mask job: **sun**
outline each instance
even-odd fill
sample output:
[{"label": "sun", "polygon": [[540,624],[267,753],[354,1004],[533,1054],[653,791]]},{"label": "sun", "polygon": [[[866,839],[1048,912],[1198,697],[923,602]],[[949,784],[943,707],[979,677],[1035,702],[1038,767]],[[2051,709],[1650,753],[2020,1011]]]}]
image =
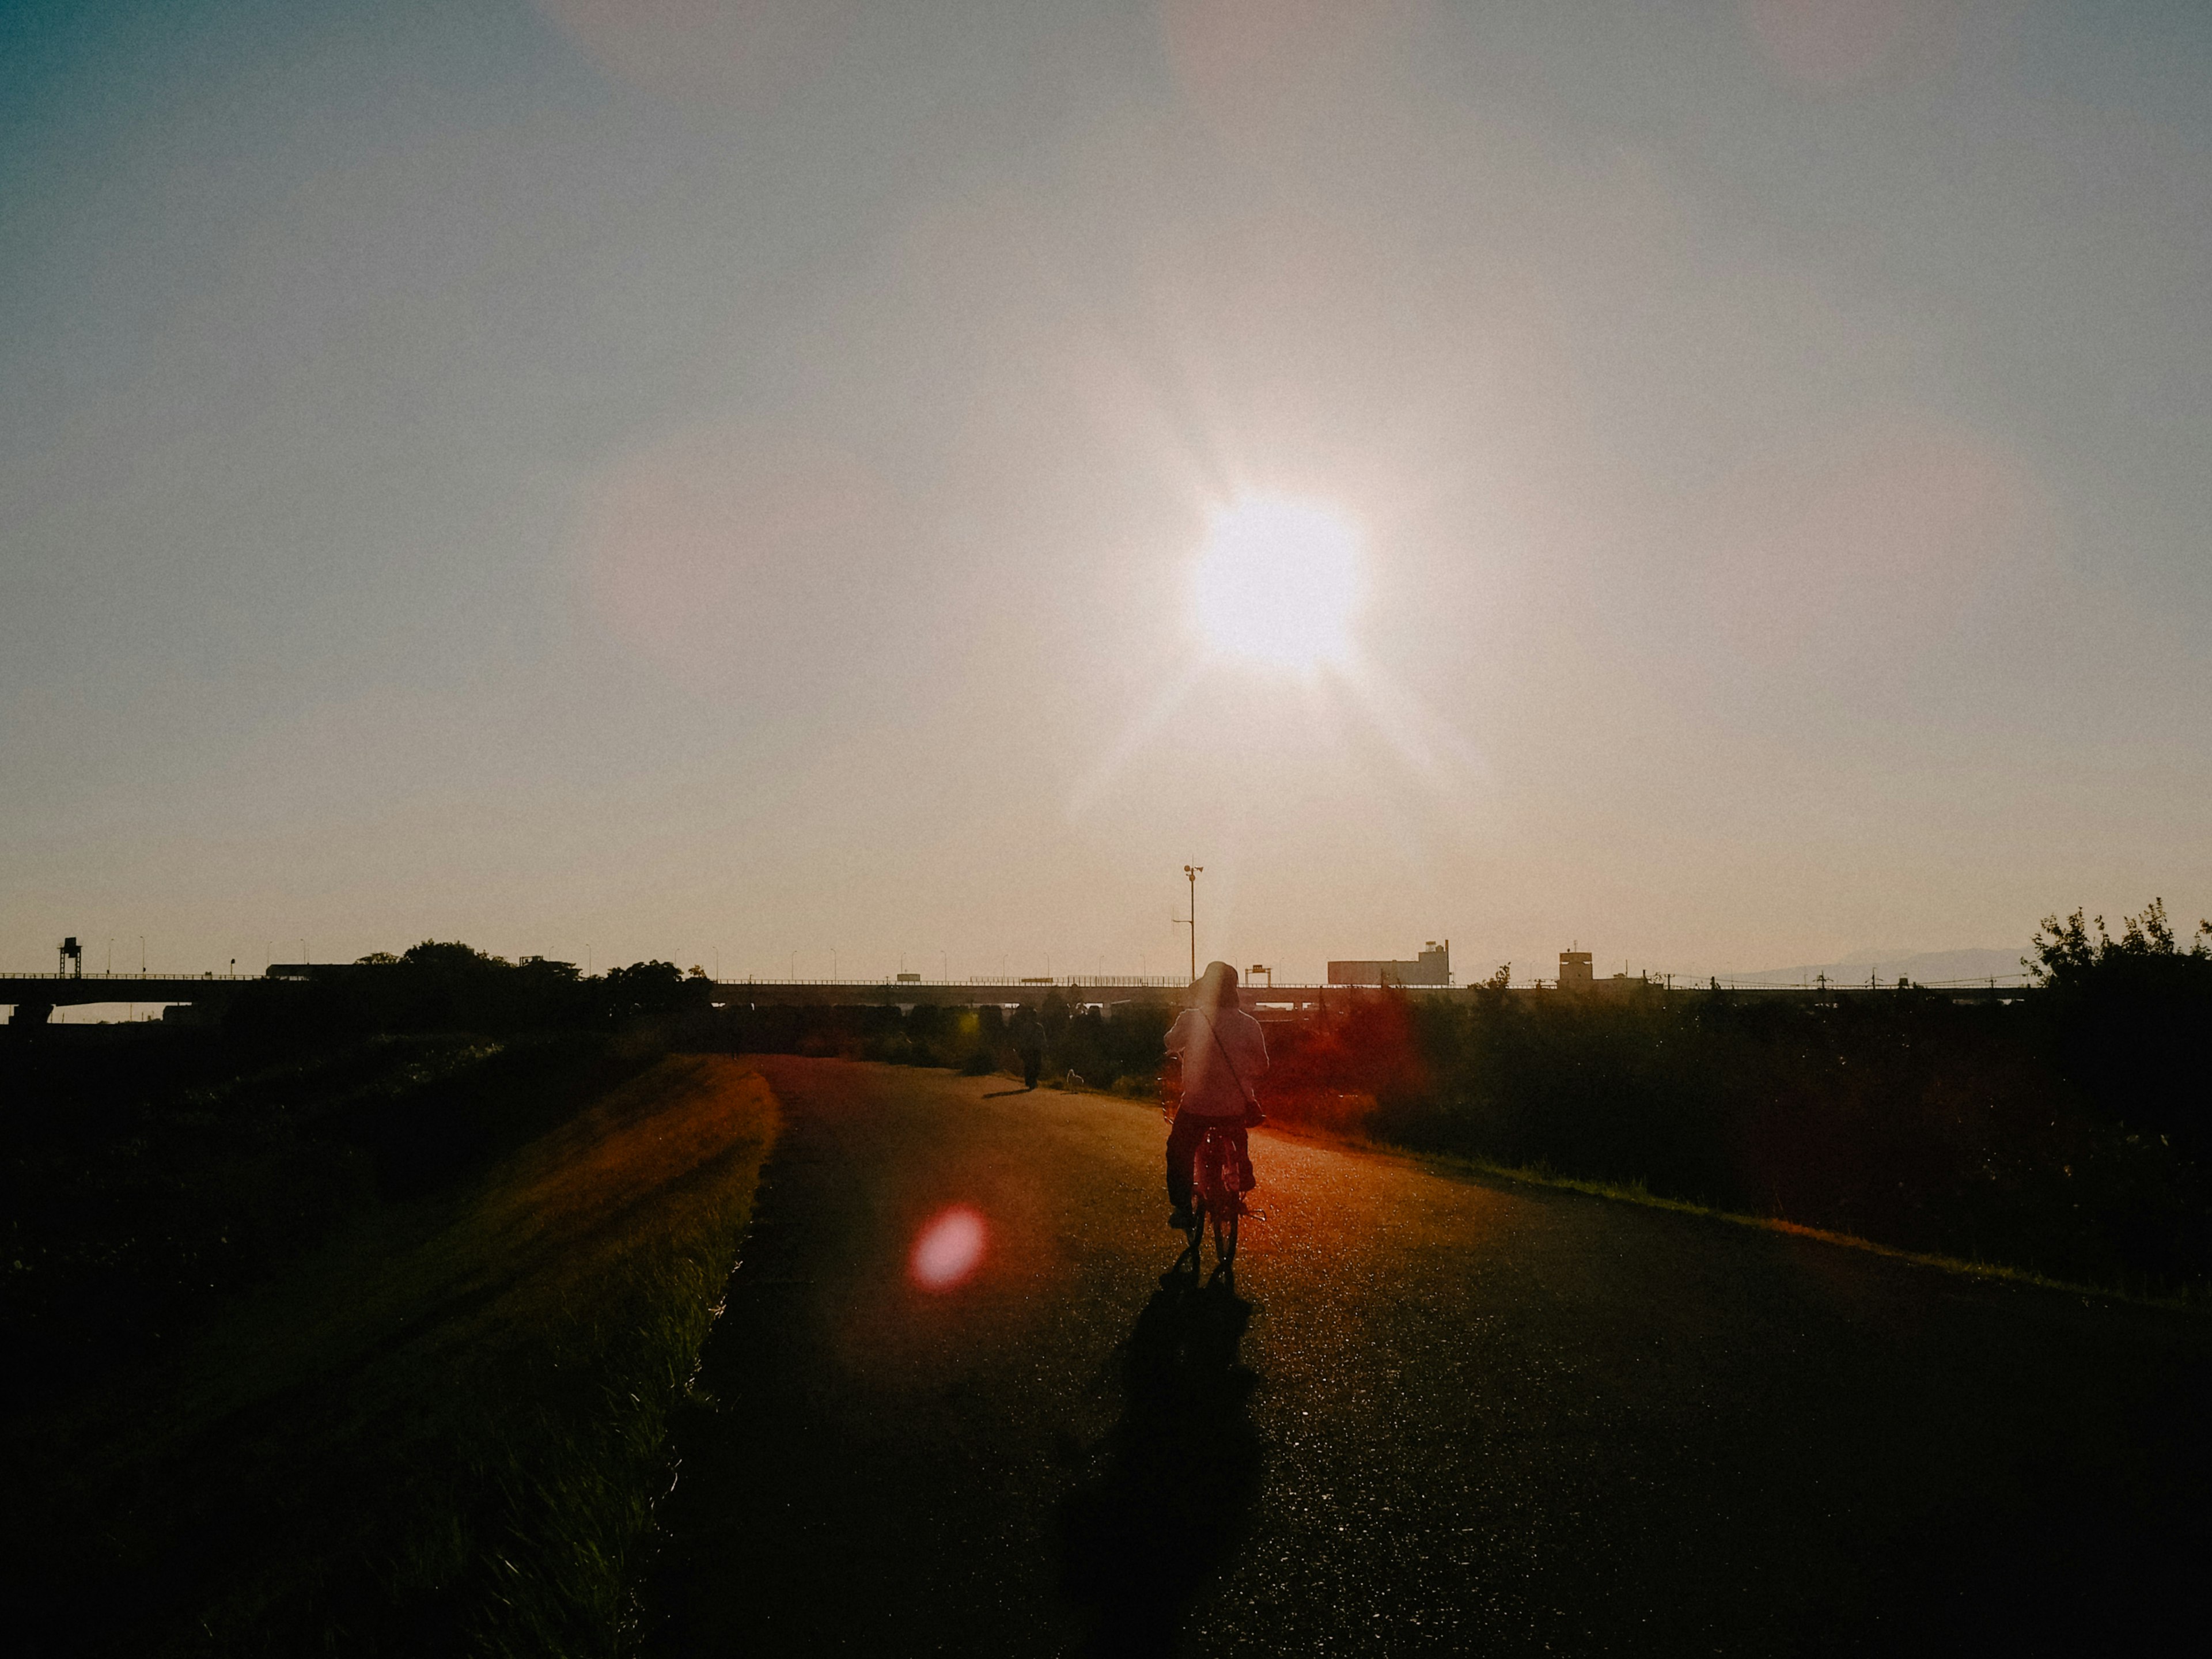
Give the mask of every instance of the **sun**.
[{"label": "sun", "polygon": [[1245,495],[1212,511],[1194,574],[1194,611],[1200,633],[1214,651],[1306,674],[1347,660],[1352,653],[1350,624],[1360,597],[1362,550],[1360,532],[1345,516],[1319,502],[1285,495]]}]

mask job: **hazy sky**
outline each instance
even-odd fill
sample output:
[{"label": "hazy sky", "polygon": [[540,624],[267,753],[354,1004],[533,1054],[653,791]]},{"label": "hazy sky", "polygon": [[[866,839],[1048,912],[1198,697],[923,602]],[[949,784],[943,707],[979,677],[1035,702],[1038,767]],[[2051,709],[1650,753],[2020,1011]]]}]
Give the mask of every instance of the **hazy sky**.
[{"label": "hazy sky", "polygon": [[[741,972],[1160,971],[1183,960],[1182,865],[1200,862],[1199,951],[1314,977],[1328,956],[1401,955],[1449,934],[1460,973],[1550,971],[1571,939],[1608,963],[1694,973],[1893,950],[2020,944],[2049,909],[2212,908],[2212,6],[1777,0],[1697,3],[689,0],[106,5],[0,7],[0,966],[37,967],[64,933],[174,969],[350,957],[434,936],[597,963],[653,955]],[[1328,504],[1364,543],[1352,658],[1314,678],[1208,653],[1192,622],[1193,569],[1211,509],[1252,490]]]}]

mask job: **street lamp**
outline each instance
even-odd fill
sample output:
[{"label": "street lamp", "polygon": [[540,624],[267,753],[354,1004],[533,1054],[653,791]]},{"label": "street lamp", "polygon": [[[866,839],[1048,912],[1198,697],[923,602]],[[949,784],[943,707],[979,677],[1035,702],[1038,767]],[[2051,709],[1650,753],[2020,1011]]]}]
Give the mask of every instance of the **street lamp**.
[{"label": "street lamp", "polygon": [[1188,925],[1190,930],[1190,981],[1194,984],[1197,979],[1195,963],[1195,882],[1197,875],[1203,872],[1203,867],[1187,864],[1184,868],[1189,884],[1189,916]]}]

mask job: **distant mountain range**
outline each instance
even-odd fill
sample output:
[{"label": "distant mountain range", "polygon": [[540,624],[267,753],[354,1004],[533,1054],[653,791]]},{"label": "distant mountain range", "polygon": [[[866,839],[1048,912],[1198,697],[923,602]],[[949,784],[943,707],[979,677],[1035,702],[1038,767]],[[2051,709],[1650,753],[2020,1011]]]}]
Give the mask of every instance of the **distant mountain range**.
[{"label": "distant mountain range", "polygon": [[1839,961],[1736,973],[1723,972],[1717,975],[1723,985],[1788,986],[1815,982],[1823,975],[1830,982],[1864,985],[1871,977],[1881,985],[1893,985],[1900,976],[1926,986],[1971,981],[1985,983],[1993,978],[2001,985],[2024,983],[2027,977],[2020,962],[2023,951],[1985,948],[1914,952],[1859,952]]}]

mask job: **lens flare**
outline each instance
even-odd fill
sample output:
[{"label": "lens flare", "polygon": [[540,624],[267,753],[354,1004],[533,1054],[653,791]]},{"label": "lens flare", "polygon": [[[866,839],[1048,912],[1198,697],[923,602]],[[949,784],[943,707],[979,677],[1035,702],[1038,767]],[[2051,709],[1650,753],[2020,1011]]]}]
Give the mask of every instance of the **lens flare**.
[{"label": "lens flare", "polygon": [[974,1210],[965,1206],[954,1206],[939,1212],[920,1231],[910,1257],[909,1273],[915,1283],[927,1291],[941,1291],[951,1289],[969,1278],[981,1262],[988,1237],[983,1218]]}]

